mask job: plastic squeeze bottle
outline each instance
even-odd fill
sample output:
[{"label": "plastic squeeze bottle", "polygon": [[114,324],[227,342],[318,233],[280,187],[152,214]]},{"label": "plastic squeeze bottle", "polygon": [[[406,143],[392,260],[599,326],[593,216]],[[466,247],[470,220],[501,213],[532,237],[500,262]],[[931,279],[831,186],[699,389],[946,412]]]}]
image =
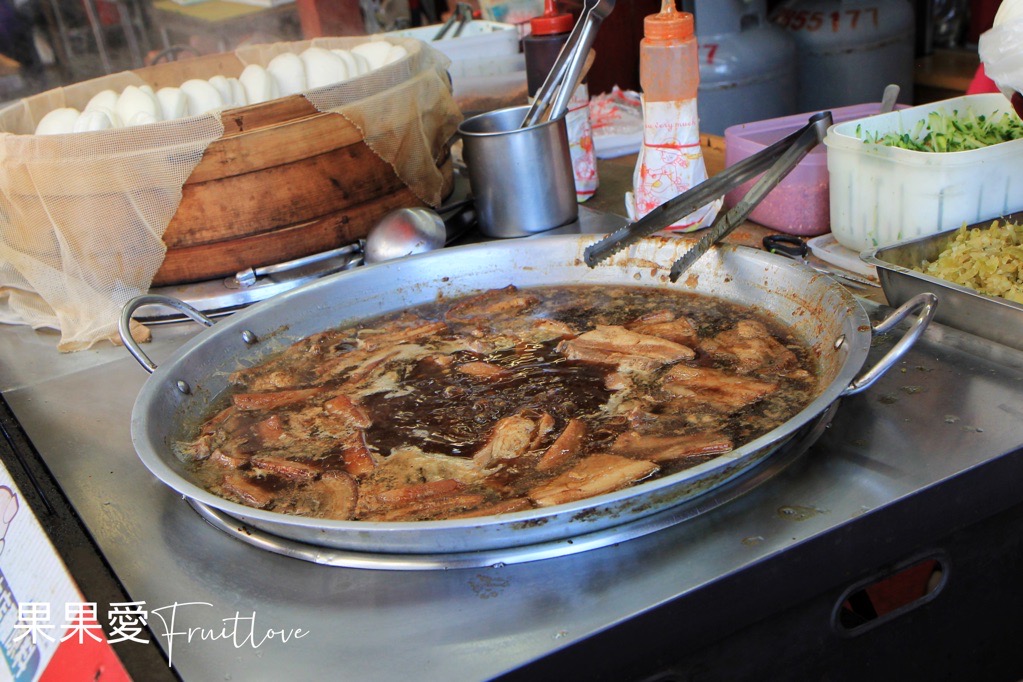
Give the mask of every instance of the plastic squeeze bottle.
[{"label": "plastic squeeze bottle", "polygon": [[[640,44],[640,81],[643,92],[644,131],[642,144],[633,177],[633,192],[626,194],[626,206],[630,219],[637,220],[661,204],[705,180],[707,175],[700,142],[696,96],[699,80],[697,44],[694,34],[694,22],[692,13],[676,11],[675,0],[662,0],[662,12],[644,17],[644,37]],[[669,229],[681,231],[691,231],[710,226],[722,204],[720,199],[697,210],[675,223]]]},{"label": "plastic squeeze bottle", "polygon": [[[523,48],[526,64],[528,94],[531,102],[546,79],[575,24],[571,14],[557,12],[554,0],[546,0],[545,13],[530,20],[531,34],[523,39]],[[589,97],[588,88],[584,80],[573,93],[569,101],[566,120],[575,183],[577,202],[584,202],[594,194],[599,184],[593,146],[592,129],[589,114]]]}]

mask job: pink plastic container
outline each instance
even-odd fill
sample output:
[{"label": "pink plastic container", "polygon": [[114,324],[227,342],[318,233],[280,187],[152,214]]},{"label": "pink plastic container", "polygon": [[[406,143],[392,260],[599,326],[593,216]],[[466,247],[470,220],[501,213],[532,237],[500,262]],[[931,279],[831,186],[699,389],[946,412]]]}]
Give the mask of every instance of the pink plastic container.
[{"label": "pink plastic container", "polygon": [[[802,236],[816,236],[830,231],[829,178],[825,145],[819,144],[766,196],[750,215],[750,220],[785,233]],[[725,166],[729,167],[805,126],[813,112],[731,126],[725,130]],[[831,109],[834,124],[875,115],[879,112],[880,103],[867,103]],[[757,179],[753,179],[725,196],[726,205],[731,208],[747,193]],[[901,109],[906,105],[896,105]]]}]

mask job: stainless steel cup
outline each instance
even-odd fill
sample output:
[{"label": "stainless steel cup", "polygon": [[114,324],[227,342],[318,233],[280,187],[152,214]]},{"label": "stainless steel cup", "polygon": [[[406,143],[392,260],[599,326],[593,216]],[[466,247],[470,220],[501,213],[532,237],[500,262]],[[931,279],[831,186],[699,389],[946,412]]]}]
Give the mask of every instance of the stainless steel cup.
[{"label": "stainless steel cup", "polygon": [[526,236],[562,226],[577,219],[578,211],[565,117],[526,128],[519,128],[529,106],[521,106],[484,113],[465,120],[459,127],[463,143],[463,156],[468,169],[470,185],[475,201],[480,230],[487,236],[502,238]]}]

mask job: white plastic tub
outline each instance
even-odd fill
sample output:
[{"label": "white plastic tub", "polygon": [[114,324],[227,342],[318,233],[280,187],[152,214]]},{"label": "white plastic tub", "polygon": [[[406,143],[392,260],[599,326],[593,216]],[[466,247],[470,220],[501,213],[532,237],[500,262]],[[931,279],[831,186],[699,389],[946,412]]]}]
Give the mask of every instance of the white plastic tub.
[{"label": "white plastic tub", "polygon": [[457,22],[449,28],[444,37],[437,41],[432,40],[443,25],[440,24],[396,31],[385,34],[394,36],[417,39],[427,43],[447,55],[452,61],[471,60],[484,60],[507,55],[513,55],[519,52],[519,29],[513,24],[478,20],[474,20],[466,23],[458,37],[454,35],[458,26]]},{"label": "white plastic tub", "polygon": [[830,185],[830,211],[832,232],[839,244],[857,251],[877,248],[1023,210],[1023,138],[975,150],[944,153],[919,152],[864,142],[856,133],[857,126],[870,133],[911,132],[918,121],[937,109],[948,114],[969,109],[979,116],[1013,112],[1005,96],[996,93],[960,97],[835,125],[830,128],[825,139]]},{"label": "white plastic tub", "polygon": [[467,23],[458,37],[454,37],[457,23],[448,29],[445,37],[437,42],[432,40],[441,28],[440,24],[392,32],[387,35],[418,39],[441,51],[452,60],[448,70],[452,80],[454,96],[461,106],[473,109],[489,98],[500,99],[509,93],[522,91],[524,99],[526,84],[525,57],[520,51],[518,27],[512,24],[490,21],[474,20]]}]

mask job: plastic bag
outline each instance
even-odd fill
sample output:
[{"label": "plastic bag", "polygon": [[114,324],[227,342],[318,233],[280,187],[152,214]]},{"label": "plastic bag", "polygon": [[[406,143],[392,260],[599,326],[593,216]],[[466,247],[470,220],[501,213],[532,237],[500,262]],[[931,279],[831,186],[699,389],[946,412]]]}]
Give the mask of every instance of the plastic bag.
[{"label": "plastic bag", "polygon": [[606,159],[637,153],[641,145],[643,136],[643,120],[641,96],[637,92],[620,89],[615,85],[611,92],[593,96],[590,103],[590,118],[592,126],[594,147],[597,158]]},{"label": "plastic bag", "polygon": [[1011,100],[1015,92],[1023,92],[1023,0],[1004,0],[997,13],[993,23],[993,27],[981,35],[978,44],[978,51],[987,76],[993,80],[1003,94]]}]

